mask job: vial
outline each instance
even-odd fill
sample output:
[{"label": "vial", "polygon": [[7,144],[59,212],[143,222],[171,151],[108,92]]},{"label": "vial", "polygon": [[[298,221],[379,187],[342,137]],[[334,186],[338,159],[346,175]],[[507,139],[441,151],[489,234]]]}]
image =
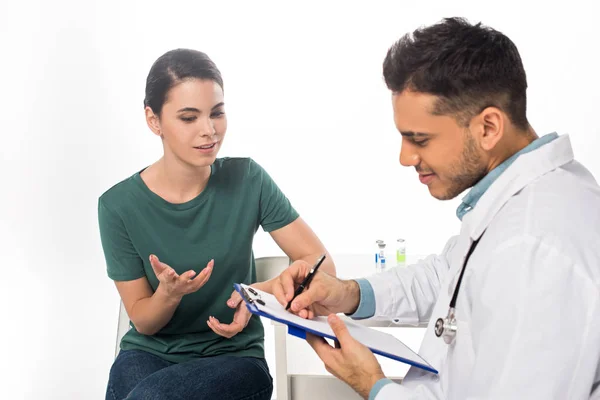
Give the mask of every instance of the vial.
[{"label": "vial", "polygon": [[404,239],[399,238],[396,242],[396,264],[399,266],[405,266],[406,264],[406,244]]},{"label": "vial", "polygon": [[386,267],[386,263],[385,250],[386,245],[383,240],[377,240],[376,242],[377,246],[376,255],[375,253],[376,268],[376,272],[381,272],[385,271]]}]

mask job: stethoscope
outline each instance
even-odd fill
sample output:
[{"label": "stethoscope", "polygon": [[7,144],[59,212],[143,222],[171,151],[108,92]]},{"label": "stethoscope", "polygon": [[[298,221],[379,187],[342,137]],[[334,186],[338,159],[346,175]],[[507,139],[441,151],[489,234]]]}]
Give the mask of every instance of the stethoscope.
[{"label": "stethoscope", "polygon": [[455,316],[455,309],[457,297],[468,260],[475,249],[481,237],[481,236],[472,243],[466,256],[459,278],[449,305],[448,315],[444,318],[438,318],[435,324],[434,332],[437,337],[442,337],[447,344],[451,344],[455,338],[457,330],[457,324]]}]

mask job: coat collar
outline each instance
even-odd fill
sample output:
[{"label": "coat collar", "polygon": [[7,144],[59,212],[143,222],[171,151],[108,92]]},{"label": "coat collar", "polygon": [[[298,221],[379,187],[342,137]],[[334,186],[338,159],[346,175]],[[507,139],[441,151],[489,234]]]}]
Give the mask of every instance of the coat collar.
[{"label": "coat collar", "polygon": [[525,147],[507,159],[491,171],[475,185],[471,189],[463,199],[456,212],[458,218],[462,221],[463,217],[475,207],[481,197],[494,182],[519,156],[537,149],[559,137],[556,133],[550,133],[539,138],[533,141]]},{"label": "coat collar", "polygon": [[513,161],[511,165],[500,175],[496,179],[479,199],[477,206],[464,217],[463,222],[472,240],[478,239],[486,229],[500,209],[517,193],[538,178],[572,161],[574,157],[569,136],[563,135],[533,151],[521,155]]}]

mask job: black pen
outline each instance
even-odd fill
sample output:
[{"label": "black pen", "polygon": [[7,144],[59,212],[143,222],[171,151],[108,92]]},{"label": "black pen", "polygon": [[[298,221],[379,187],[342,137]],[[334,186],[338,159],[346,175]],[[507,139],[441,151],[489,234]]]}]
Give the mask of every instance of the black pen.
[{"label": "black pen", "polygon": [[300,285],[295,291],[292,299],[288,303],[285,309],[287,310],[290,308],[291,304],[296,297],[309,285],[313,277],[322,263],[326,259],[326,254],[323,254],[318,260],[313,268],[311,269],[306,277]]}]

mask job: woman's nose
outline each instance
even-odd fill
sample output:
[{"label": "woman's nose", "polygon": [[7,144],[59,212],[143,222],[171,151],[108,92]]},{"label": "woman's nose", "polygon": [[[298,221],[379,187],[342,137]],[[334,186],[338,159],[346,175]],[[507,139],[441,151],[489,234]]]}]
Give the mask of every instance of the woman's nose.
[{"label": "woman's nose", "polygon": [[202,123],[201,131],[201,135],[204,136],[212,136],[216,133],[214,125],[212,119],[208,118],[209,119],[205,119],[203,125]]}]

